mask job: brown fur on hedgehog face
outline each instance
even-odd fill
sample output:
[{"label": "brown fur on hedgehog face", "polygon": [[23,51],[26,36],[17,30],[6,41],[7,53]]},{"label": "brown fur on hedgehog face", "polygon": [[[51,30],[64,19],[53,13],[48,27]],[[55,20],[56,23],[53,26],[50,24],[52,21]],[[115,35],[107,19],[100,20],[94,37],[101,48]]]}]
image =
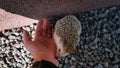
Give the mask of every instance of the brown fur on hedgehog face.
[{"label": "brown fur on hedgehog face", "polygon": [[[71,15],[67,16],[63,18],[58,21],[57,22],[55,26],[55,31],[56,35],[60,37],[60,40],[62,44],[61,44],[63,48],[63,52],[68,53],[72,53],[75,49],[79,42],[79,38],[81,31],[81,27],[80,23],[76,17]],[[56,45],[59,46],[59,44]]]}]

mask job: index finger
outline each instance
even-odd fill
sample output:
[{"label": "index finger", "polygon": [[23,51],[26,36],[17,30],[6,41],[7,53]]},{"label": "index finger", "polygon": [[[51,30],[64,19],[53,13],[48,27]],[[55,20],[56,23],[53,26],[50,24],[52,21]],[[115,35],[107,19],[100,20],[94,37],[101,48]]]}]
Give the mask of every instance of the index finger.
[{"label": "index finger", "polygon": [[41,32],[42,34],[41,28],[43,23],[44,22],[40,20],[37,24],[37,26],[35,32],[35,39],[42,35]]}]

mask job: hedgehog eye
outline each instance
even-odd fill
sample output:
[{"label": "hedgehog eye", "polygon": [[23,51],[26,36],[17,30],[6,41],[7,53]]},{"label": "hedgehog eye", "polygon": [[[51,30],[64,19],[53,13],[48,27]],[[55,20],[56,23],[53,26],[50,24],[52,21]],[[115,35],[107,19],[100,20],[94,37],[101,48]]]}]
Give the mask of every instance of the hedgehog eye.
[{"label": "hedgehog eye", "polygon": [[58,49],[59,52],[62,50]]}]

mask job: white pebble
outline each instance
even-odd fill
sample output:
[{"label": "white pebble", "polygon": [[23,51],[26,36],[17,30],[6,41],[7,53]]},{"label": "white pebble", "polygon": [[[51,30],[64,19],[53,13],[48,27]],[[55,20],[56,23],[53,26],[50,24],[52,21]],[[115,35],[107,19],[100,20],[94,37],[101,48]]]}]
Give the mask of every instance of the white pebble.
[{"label": "white pebble", "polygon": [[70,59],[75,60],[75,58],[73,57]]},{"label": "white pebble", "polygon": [[15,36],[10,35],[8,38],[11,39],[16,39]]}]

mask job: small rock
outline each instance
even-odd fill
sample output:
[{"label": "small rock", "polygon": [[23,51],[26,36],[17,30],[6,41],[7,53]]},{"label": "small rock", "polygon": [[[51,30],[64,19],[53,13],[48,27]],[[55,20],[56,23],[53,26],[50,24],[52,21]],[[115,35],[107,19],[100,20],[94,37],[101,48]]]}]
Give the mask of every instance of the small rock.
[{"label": "small rock", "polygon": [[92,66],[95,64],[93,62],[89,62],[89,65]]},{"label": "small rock", "polygon": [[17,36],[20,34],[16,32],[14,33],[16,37]]},{"label": "small rock", "polygon": [[3,68],[7,68],[8,67],[7,64],[3,64]]},{"label": "small rock", "polygon": [[65,64],[63,68],[70,68],[72,66],[68,63],[66,64]]},{"label": "small rock", "polygon": [[103,68],[105,67],[101,64],[97,64],[99,65],[94,66],[94,68]]},{"label": "small rock", "polygon": [[21,45],[19,44],[14,44],[16,48],[21,48]]},{"label": "small rock", "polygon": [[105,51],[110,52],[110,49],[106,48],[105,47]]},{"label": "small rock", "polygon": [[16,39],[16,37],[11,35],[7,38],[12,39]]},{"label": "small rock", "polygon": [[75,68],[77,67],[73,65],[69,68]]},{"label": "small rock", "polygon": [[73,64],[73,60],[69,60],[70,64]]},{"label": "small rock", "polygon": [[118,29],[117,28],[116,33],[120,34],[120,29]]},{"label": "small rock", "polygon": [[116,64],[115,66],[114,64],[112,68],[119,68],[119,65]]},{"label": "small rock", "polygon": [[106,33],[108,32],[108,30],[104,29],[103,28],[103,32]]},{"label": "small rock", "polygon": [[3,37],[1,37],[0,40],[7,40]]},{"label": "small rock", "polygon": [[58,67],[62,68],[63,64],[59,64]]},{"label": "small rock", "polygon": [[30,62],[30,59],[26,57],[24,57],[24,58],[26,62]]},{"label": "small rock", "polygon": [[13,66],[15,68],[17,65],[18,64],[14,63]]},{"label": "small rock", "polygon": [[17,63],[17,67],[22,67],[23,65],[21,63]]},{"label": "small rock", "polygon": [[6,39],[4,43],[9,43],[9,40]]},{"label": "small rock", "polygon": [[70,58],[73,60],[75,60],[75,57]]},{"label": "small rock", "polygon": [[108,67],[109,65],[109,63],[105,62],[105,67]]},{"label": "small rock", "polygon": [[80,65],[83,65],[83,62],[79,62]]}]

